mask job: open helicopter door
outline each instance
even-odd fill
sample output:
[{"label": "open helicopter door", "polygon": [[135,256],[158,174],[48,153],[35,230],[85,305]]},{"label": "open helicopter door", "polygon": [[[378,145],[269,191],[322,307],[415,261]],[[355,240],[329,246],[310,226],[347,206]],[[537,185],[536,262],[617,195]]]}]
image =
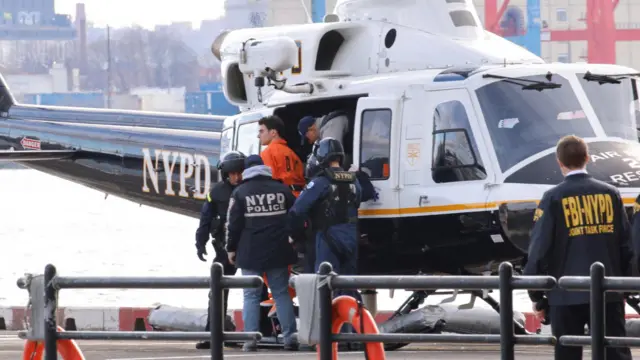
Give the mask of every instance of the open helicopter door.
[{"label": "open helicopter door", "polygon": [[[402,181],[403,190],[400,196],[400,206],[408,216],[442,215],[465,212],[486,211],[490,184],[494,183],[495,175],[477,117],[468,92],[465,88],[427,91],[422,87],[410,87],[405,96],[407,99],[404,106],[402,134],[403,144],[401,149],[404,166]],[[442,236],[444,241],[448,236]]]},{"label": "open helicopter door", "polygon": [[361,218],[374,217],[390,217],[397,216],[399,210],[398,205],[399,166],[398,159],[399,149],[401,97],[386,96],[380,97],[372,96],[360,98],[357,105],[354,130],[353,155],[353,164],[358,164],[359,168],[368,174],[376,192],[376,198],[361,204],[359,215]]}]

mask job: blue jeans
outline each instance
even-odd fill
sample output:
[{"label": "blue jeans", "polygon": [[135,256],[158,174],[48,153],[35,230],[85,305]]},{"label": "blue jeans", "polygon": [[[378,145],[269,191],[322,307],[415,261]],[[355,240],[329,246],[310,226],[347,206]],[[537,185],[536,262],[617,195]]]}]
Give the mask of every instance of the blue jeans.
[{"label": "blue jeans", "polygon": [[[288,268],[284,267],[265,271],[268,283],[276,305],[277,318],[281,325],[285,344],[290,344],[295,343],[291,336],[297,332],[293,303],[288,291],[288,287],[289,275]],[[245,332],[258,332],[260,323],[260,304],[262,297],[262,287],[258,288],[247,288],[243,289],[244,297],[243,310],[242,314]],[[242,275],[247,276],[262,276],[264,273],[242,268]]]}]

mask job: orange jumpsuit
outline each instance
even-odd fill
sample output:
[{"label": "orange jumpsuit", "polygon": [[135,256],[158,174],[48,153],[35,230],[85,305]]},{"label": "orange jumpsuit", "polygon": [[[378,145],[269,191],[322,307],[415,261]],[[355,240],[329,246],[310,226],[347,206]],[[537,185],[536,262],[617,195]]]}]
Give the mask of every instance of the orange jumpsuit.
[{"label": "orange jumpsuit", "polygon": [[[277,180],[281,181],[291,189],[295,197],[297,198],[306,184],[304,176],[304,167],[302,162],[295,152],[289,148],[285,140],[281,139],[276,139],[269,144],[266,149],[262,151],[260,155],[265,165],[270,167],[272,171],[272,177]],[[275,311],[275,304],[272,297],[271,292],[269,292],[269,300],[263,301],[262,304],[273,304],[270,313]],[[295,290],[289,286],[289,293],[292,299],[296,296]],[[268,286],[267,277],[263,275],[264,284]],[[288,266],[289,274],[291,274],[292,266]]]},{"label": "orange jumpsuit", "polygon": [[285,140],[281,139],[277,139],[272,141],[266,149],[262,151],[260,155],[265,165],[272,169],[272,178],[282,181],[285,185],[289,186],[296,197],[300,194],[306,184],[304,176],[304,167],[302,162],[295,152],[288,147]]}]

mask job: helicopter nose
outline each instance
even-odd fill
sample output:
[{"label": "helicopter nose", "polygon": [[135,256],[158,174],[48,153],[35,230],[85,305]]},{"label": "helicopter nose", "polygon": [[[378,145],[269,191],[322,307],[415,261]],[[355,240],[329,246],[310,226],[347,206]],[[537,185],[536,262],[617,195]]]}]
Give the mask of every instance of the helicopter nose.
[{"label": "helicopter nose", "polygon": [[229,33],[231,31],[227,30],[220,33],[213,42],[211,46],[211,50],[213,55],[220,61],[221,61],[221,56],[220,52],[221,50],[220,48],[224,40]]}]

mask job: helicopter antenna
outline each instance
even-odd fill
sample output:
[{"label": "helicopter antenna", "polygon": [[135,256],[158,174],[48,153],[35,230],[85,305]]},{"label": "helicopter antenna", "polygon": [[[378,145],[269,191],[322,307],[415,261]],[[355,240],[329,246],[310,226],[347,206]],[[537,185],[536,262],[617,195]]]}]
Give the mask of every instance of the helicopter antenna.
[{"label": "helicopter antenna", "polygon": [[[305,0],[300,0],[300,2],[304,10],[307,17],[307,19],[308,23],[313,23],[310,12],[305,3]],[[317,0],[312,0],[312,2],[315,1],[319,1]]]}]

